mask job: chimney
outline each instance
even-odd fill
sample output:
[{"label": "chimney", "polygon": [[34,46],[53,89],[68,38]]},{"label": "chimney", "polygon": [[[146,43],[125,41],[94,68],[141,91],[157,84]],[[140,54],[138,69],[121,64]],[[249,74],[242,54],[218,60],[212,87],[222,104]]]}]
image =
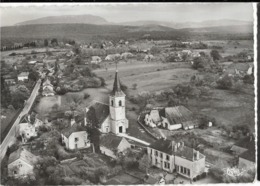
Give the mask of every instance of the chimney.
[{"label": "chimney", "polygon": [[196,160],[199,160],[199,151],[196,151]]},{"label": "chimney", "polygon": [[74,123],[75,125],[75,119],[73,118],[71,118],[71,122],[70,123],[72,127]]},{"label": "chimney", "polygon": [[175,144],[174,147],[174,152],[177,152],[178,146],[178,144]]}]

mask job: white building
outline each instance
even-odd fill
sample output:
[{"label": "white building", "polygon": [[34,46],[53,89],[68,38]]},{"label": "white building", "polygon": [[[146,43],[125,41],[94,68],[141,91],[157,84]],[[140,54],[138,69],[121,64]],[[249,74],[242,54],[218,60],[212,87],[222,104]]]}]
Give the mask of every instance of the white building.
[{"label": "white building", "polygon": [[91,63],[92,64],[98,64],[103,61],[102,60],[99,56],[92,56]]},{"label": "white building", "polygon": [[183,128],[184,130],[196,128],[198,127],[198,120],[194,119],[193,114],[190,110],[183,106],[178,106],[174,107],[168,107],[161,109],[154,109],[148,114],[146,114],[144,120],[146,125],[147,125],[151,127],[161,126],[169,130],[175,130]]},{"label": "white building", "polygon": [[109,97],[109,105],[103,103],[97,102],[96,102],[86,109],[85,125],[91,125],[95,127],[99,128],[102,133],[107,133],[111,132],[115,134],[124,133],[126,133],[126,129],[128,128],[128,121],[126,117],[125,106],[125,95],[121,89],[121,86],[120,81],[118,76],[118,72],[116,72],[115,77],[113,88],[113,89]]},{"label": "white building", "polygon": [[19,177],[23,176],[32,175],[34,174],[33,170],[38,158],[34,155],[28,151],[22,148],[19,148],[19,149],[10,154],[8,161],[8,175],[10,176]]},{"label": "white building", "polygon": [[172,173],[175,171],[179,174],[190,179],[192,179],[197,176],[202,174],[205,170],[205,156],[198,151],[189,147],[185,146],[183,142],[176,143],[176,142],[168,140],[169,139],[160,139],[155,142],[148,147],[147,146],[147,151],[150,163],[150,164],[168,172]]},{"label": "white building", "polygon": [[18,126],[17,125],[18,130],[17,130],[19,135],[21,136],[23,144],[24,143],[25,143],[32,137],[36,137],[38,134],[39,125],[40,127],[43,123],[42,121],[36,118],[34,122],[31,121],[30,115],[27,116],[26,115]]},{"label": "white building", "polygon": [[75,149],[82,149],[90,147],[90,142],[88,138],[88,134],[84,128],[78,124],[76,123],[74,119],[71,119],[70,126],[70,127],[63,129],[61,132],[62,143],[65,144],[66,149],[74,150]]},{"label": "white building", "polygon": [[131,145],[125,138],[121,137],[115,135],[110,133],[111,134],[104,134],[101,136],[100,143],[100,149],[101,153],[106,155],[114,159],[118,159],[116,158],[120,155],[124,155],[124,153],[126,150],[131,148]]},{"label": "white building", "polygon": [[18,77],[18,81],[23,81],[28,80],[29,72],[23,72],[19,74]]}]

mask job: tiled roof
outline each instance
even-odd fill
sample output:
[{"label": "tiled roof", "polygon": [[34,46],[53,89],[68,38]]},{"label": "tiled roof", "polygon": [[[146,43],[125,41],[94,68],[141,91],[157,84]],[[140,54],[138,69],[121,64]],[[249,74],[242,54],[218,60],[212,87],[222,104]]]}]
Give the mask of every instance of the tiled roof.
[{"label": "tiled roof", "polygon": [[104,121],[109,115],[109,105],[103,103],[97,102],[96,102],[89,107],[89,111],[86,114],[87,123],[89,123],[93,126],[100,127],[101,125]]},{"label": "tiled roof", "polygon": [[[193,157],[195,156],[196,150],[192,148],[186,146],[182,146],[178,147],[176,152],[174,152],[174,145],[178,143],[167,139],[160,139],[150,145],[150,148],[163,152],[167,154],[174,155],[187,159],[191,161],[193,161]],[[200,159],[204,157],[205,156],[200,153],[199,152],[199,157]]]},{"label": "tiled roof", "polygon": [[175,107],[171,107],[165,108],[165,115],[172,125],[173,124],[182,124],[184,122],[188,121],[192,121],[194,120],[193,115],[193,113],[185,107],[183,106],[177,106]]},{"label": "tiled roof", "polygon": [[255,157],[255,153],[256,153],[255,149],[251,149],[246,151],[240,155],[238,156],[244,159],[248,160],[252,162],[255,162],[256,161]]},{"label": "tiled roof", "polygon": [[[176,152],[176,156],[182,157],[191,161],[195,161],[193,160],[196,159],[196,150],[192,148],[185,146],[178,148],[178,151]],[[202,154],[197,151],[199,154],[199,158],[202,158],[203,157]],[[194,157],[195,155],[195,159]]]},{"label": "tiled roof", "polygon": [[37,157],[36,156],[25,149],[24,148],[20,148],[18,149],[12,153],[10,155],[8,160],[8,164],[9,164],[19,159],[20,159],[31,165],[34,165],[36,163],[37,159]]},{"label": "tiled roof", "polygon": [[62,130],[61,133],[67,137],[68,138],[72,133],[76,132],[85,131],[83,127],[76,123],[71,126]]},{"label": "tiled roof", "polygon": [[106,135],[101,136],[100,143],[100,145],[105,147],[109,149],[117,149],[118,145],[119,145],[123,138],[110,133],[108,134],[104,134]]},{"label": "tiled roof", "polygon": [[240,140],[236,143],[233,145],[247,149],[251,149],[250,148],[254,149],[255,147],[255,141],[253,137],[252,138],[249,136],[246,137]]},{"label": "tiled roof", "polygon": [[149,146],[150,148],[155,149],[159,151],[163,152],[167,154],[173,154],[172,142],[174,145],[175,143],[175,142],[170,140],[161,138],[161,139],[158,140],[153,143]]}]

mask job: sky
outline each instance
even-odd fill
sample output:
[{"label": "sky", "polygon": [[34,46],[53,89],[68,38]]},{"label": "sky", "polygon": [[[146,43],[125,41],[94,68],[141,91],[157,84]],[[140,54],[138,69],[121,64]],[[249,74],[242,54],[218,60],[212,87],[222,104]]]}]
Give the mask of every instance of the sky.
[{"label": "sky", "polygon": [[88,4],[74,5],[70,4],[56,5],[47,5],[41,6],[38,4],[29,4],[31,5],[19,4],[13,5],[13,7],[9,4],[0,3],[0,26],[11,26],[17,23],[38,18],[49,16],[72,15],[90,14],[103,17],[108,21],[117,23],[122,22],[145,20],[165,21],[176,22],[198,22],[208,20],[231,19],[250,21],[253,21],[253,5],[249,3],[187,3],[183,4],[179,3],[156,3],[142,4],[138,3],[126,4]]}]

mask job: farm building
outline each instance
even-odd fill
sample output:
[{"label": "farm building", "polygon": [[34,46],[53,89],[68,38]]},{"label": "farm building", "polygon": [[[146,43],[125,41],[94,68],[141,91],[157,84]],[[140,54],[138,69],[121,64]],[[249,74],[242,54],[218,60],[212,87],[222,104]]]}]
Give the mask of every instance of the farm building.
[{"label": "farm building", "polygon": [[65,144],[66,149],[74,150],[75,149],[82,149],[90,147],[90,142],[88,138],[88,134],[84,128],[79,124],[74,121],[76,120],[72,118],[70,122],[70,126],[69,127],[62,130],[61,133],[62,143]]},{"label": "farm building", "polygon": [[150,145],[147,149],[148,156],[152,165],[158,167],[158,168],[168,172],[172,173],[175,171],[179,174],[187,178],[192,179],[197,176],[202,174],[205,170],[205,156],[198,151],[192,148],[185,146],[183,142],[177,142],[179,143],[166,139],[160,139]]},{"label": "farm building", "polygon": [[198,127],[198,123],[197,119],[194,119],[193,113],[185,107],[183,106],[178,106],[174,107],[169,107],[161,109],[154,109],[148,114],[146,114],[144,120],[146,125],[147,125],[151,127],[161,126],[166,129],[171,130],[175,130],[183,128],[185,130],[196,128]]},{"label": "farm building", "polygon": [[36,156],[23,148],[20,148],[10,154],[8,161],[8,175],[10,176],[19,177],[23,176],[32,175],[34,174],[33,170],[36,163],[38,159],[37,156]]},{"label": "farm building", "polygon": [[119,155],[123,155],[125,150],[129,148],[131,148],[131,144],[124,138],[120,137],[110,133],[111,134],[105,134],[101,137],[100,142],[100,147],[101,153],[106,155],[112,158],[116,159]]},{"label": "farm building", "polygon": [[119,54],[109,54],[111,55],[107,55],[105,58],[106,61],[112,61],[120,59],[121,55]]},{"label": "farm building", "polygon": [[28,80],[29,72],[23,72],[19,74],[17,78],[18,78],[18,81],[23,81]]}]

